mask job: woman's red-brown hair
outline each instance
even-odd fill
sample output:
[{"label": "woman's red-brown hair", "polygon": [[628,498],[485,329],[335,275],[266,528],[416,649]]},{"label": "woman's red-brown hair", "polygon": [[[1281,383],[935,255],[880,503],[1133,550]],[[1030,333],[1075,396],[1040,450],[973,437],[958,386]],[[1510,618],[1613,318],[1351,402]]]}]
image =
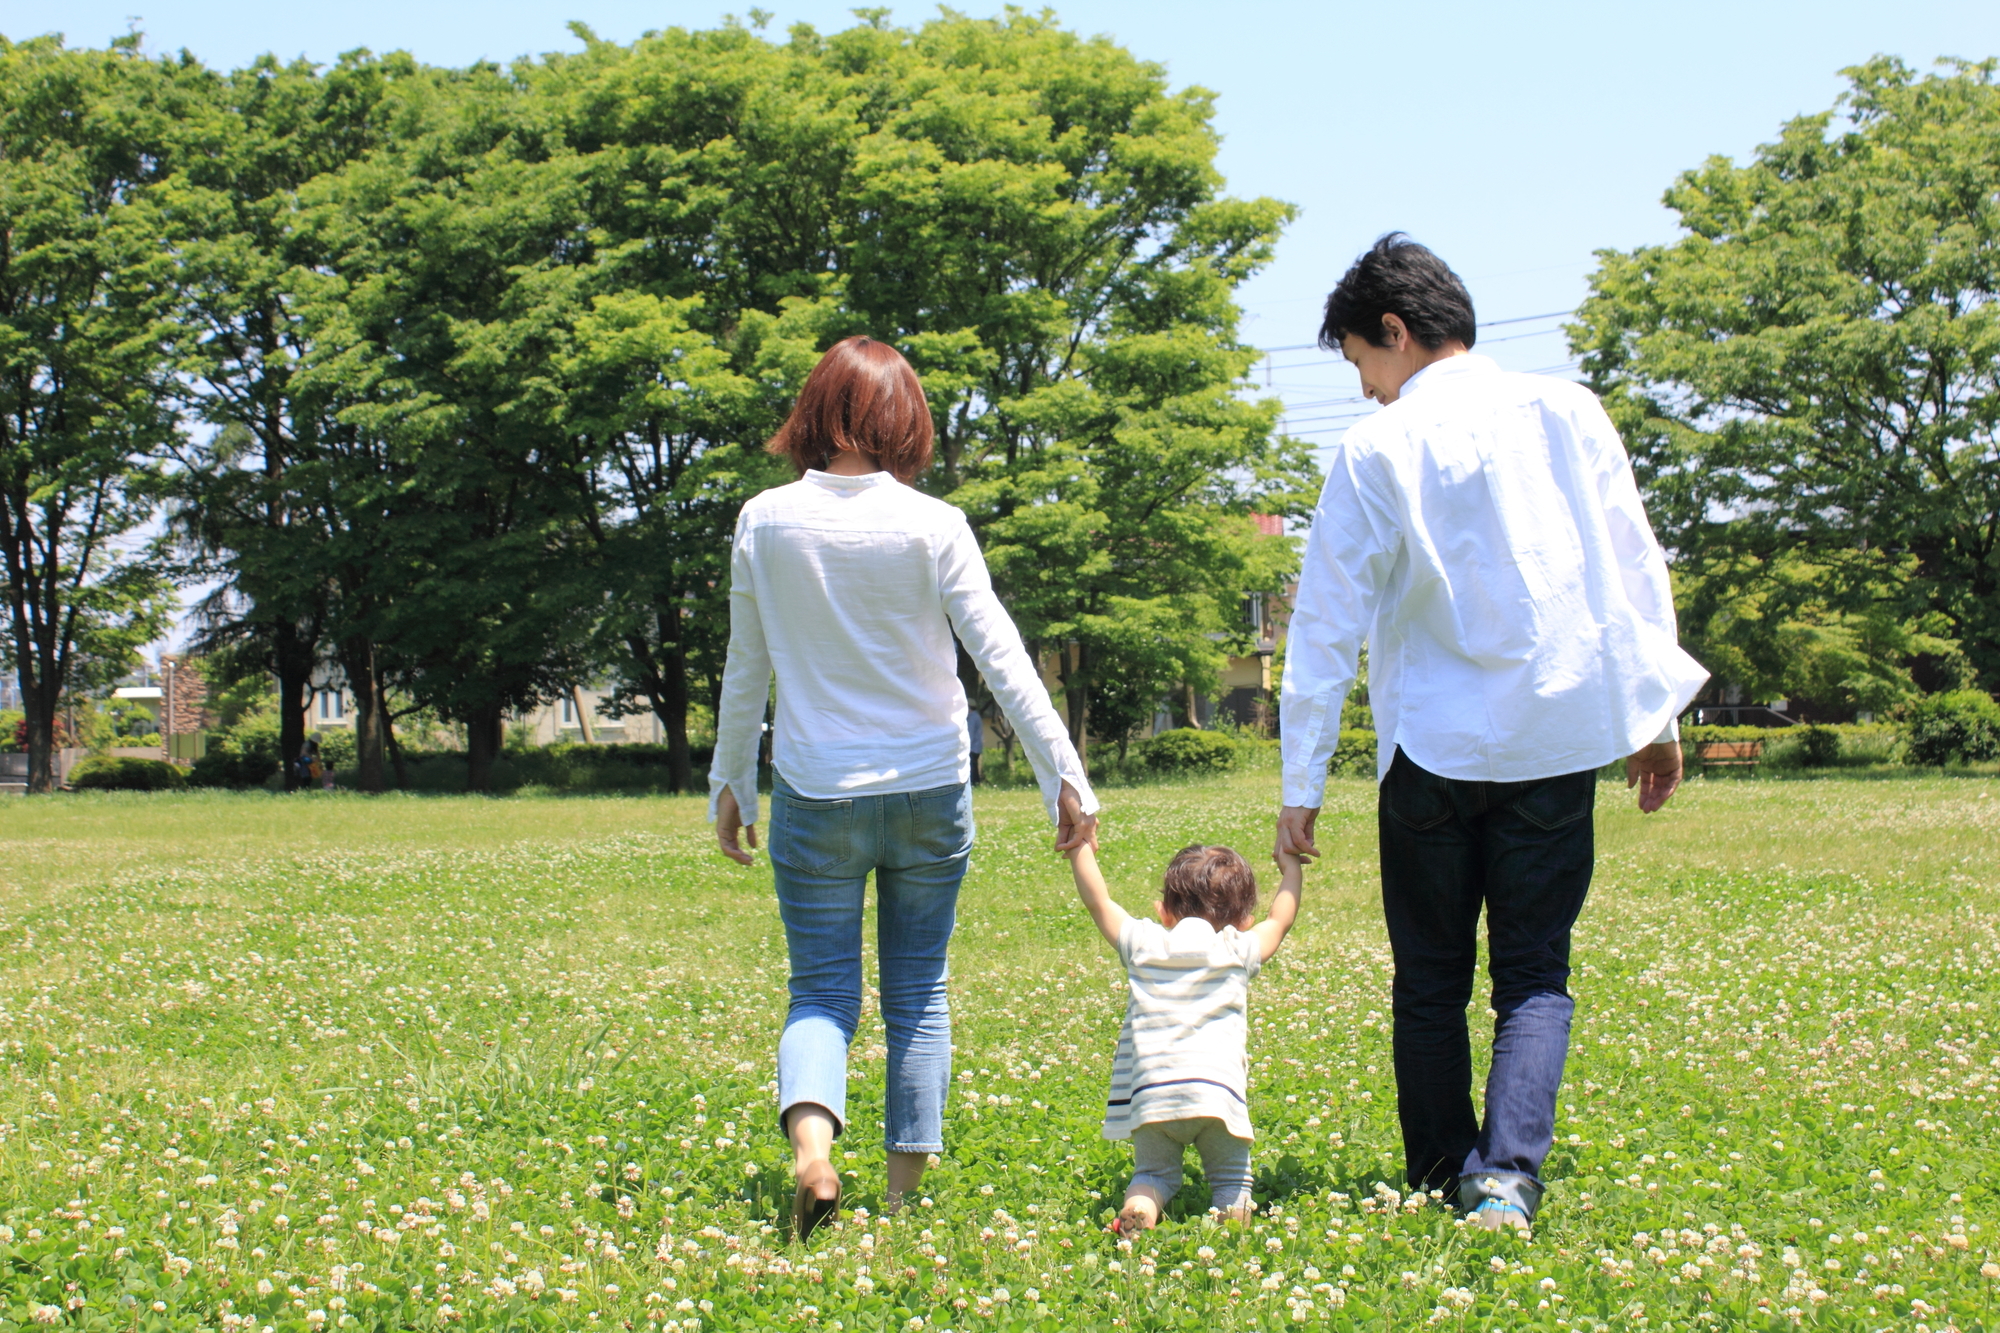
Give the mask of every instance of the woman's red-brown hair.
[{"label": "woman's red-brown hair", "polygon": [[879,466],[906,484],[931,463],[935,430],[928,404],[914,369],[894,347],[860,335],[841,341],[827,351],[809,375],[786,422],[766,446],[770,453],[788,456],[800,473],[826,467],[838,451],[853,450],[877,460]]}]

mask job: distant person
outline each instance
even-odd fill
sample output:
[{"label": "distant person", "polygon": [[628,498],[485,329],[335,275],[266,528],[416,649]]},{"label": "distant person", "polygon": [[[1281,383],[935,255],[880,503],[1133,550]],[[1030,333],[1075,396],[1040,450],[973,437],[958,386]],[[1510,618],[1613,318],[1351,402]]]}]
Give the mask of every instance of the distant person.
[{"label": "distant person", "polygon": [[295,776],[299,785],[303,787],[318,785],[322,777],[323,767],[320,752],[320,743],[317,738],[310,738],[305,741],[294,767]]},{"label": "distant person", "polygon": [[1079,898],[1129,973],[1128,1010],[1113,1059],[1103,1136],[1133,1143],[1135,1171],[1113,1229],[1127,1236],[1153,1227],[1182,1184],[1184,1150],[1192,1144],[1199,1155],[1214,1211],[1244,1221],[1253,1211],[1251,1164],[1252,1129],[1247,1106],[1247,985],[1282,944],[1298,913],[1303,874],[1300,858],[1281,857],[1282,878],[1265,922],[1253,924],[1258,897],[1254,873],[1243,857],[1225,846],[1189,846],[1177,853],[1165,870],[1156,921],[1132,916],[1110,898],[1092,849],[1087,844],[1069,853]]},{"label": "distant person", "polygon": [[967,708],[967,725],[970,760],[970,781],[975,785],[983,784],[983,768],[982,763],[984,743],[985,721],[983,714],[977,708]]},{"label": "distant person", "polygon": [[[1284,796],[1274,845],[1277,857],[1318,855],[1313,832],[1343,706],[1364,640],[1370,648],[1370,699],[1379,734],[1379,828],[1383,902],[1394,962],[1393,1049],[1408,1179],[1417,1189],[1441,1192],[1483,1226],[1528,1228],[1539,1206],[1574,1003],[1567,990],[1571,934],[1591,880],[1596,771],[1622,758],[1642,812],[1661,809],[1682,779],[1676,719],[1707,675],[1679,646],[1669,576],[1618,434],[1593,393],[1571,381],[1507,372],[1470,350],[1477,336],[1472,300],[1460,279],[1430,250],[1392,233],[1359,258],[1327,299],[1319,342],[1356,366],[1365,396],[1385,405],[1336,445],[1310,533],[1292,619],[1281,703]],[[1474,1116],[1467,1021],[1482,906],[1487,916],[1495,1032],[1483,1124]]]},{"label": "distant person", "polygon": [[778,1047],[779,1115],[795,1153],[794,1234],[802,1240],[839,1206],[840,1181],[829,1154],[845,1125],[846,1057],[861,1015],[863,893],[870,872],[877,882],[881,1011],[888,1041],[886,1133],[889,1209],[919,1185],[929,1153],[939,1152],[951,1061],[946,952],[974,834],[966,699],[956,671],[955,632],[1021,737],[1063,852],[1094,844],[1097,806],[1082,765],[1015,626],[994,595],[983,559],[962,512],[910,487],[932,458],[932,414],[912,367],[889,345],[859,336],[835,344],[816,365],[769,450],[791,458],[801,479],[755,496],[740,513],[731,556],[731,631],[711,774],[711,808],[722,853],[747,865],[756,846],[758,734],[773,676],[777,677],[770,857],[791,963],[789,1015]]}]

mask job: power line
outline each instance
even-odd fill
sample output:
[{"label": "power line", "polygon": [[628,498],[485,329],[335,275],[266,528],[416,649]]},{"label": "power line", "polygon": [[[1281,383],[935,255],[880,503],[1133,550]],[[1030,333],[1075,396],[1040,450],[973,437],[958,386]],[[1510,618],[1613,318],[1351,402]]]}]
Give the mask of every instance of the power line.
[{"label": "power line", "polygon": [[[1479,328],[1497,327],[1520,323],[1567,316],[1575,313],[1574,310],[1561,310],[1542,314],[1479,322],[1474,327]],[[1258,349],[1267,355],[1284,352],[1318,349],[1319,343],[1311,343]]]}]

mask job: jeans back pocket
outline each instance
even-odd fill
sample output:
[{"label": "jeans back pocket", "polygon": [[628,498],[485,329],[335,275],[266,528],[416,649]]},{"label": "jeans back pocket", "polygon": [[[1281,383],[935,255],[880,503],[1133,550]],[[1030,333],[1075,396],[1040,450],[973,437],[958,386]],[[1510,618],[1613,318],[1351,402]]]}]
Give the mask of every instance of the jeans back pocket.
[{"label": "jeans back pocket", "polygon": [[975,825],[969,783],[909,794],[911,851],[919,861],[942,862],[968,855],[974,841]]},{"label": "jeans back pocket", "polygon": [[854,802],[850,800],[814,800],[785,792],[774,794],[777,816],[773,823],[770,853],[773,859],[801,872],[825,876],[850,858]]},{"label": "jeans back pocket", "polygon": [[1422,831],[1442,824],[1453,816],[1454,810],[1449,780],[1420,767],[1398,747],[1393,757],[1390,771],[1383,781],[1380,793],[1381,805],[1402,824],[1415,831]]},{"label": "jeans back pocket", "polygon": [[1545,831],[1553,831],[1590,815],[1594,807],[1597,783],[1595,770],[1550,778],[1533,784],[1514,798],[1511,806],[1524,820]]}]

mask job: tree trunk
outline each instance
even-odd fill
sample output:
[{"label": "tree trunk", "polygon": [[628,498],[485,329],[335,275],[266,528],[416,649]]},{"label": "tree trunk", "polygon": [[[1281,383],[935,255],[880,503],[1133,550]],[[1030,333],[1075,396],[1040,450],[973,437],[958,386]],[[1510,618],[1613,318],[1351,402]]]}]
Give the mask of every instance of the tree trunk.
[{"label": "tree trunk", "polygon": [[1089,663],[1087,646],[1080,642],[1066,647],[1061,657],[1064,668],[1061,674],[1064,689],[1070,738],[1086,773],[1089,769],[1087,753],[1088,686],[1087,672]]},{"label": "tree trunk", "polygon": [[1192,683],[1186,683],[1184,687],[1186,704],[1187,724],[1190,729],[1200,729],[1202,724],[1199,718],[1197,696]]},{"label": "tree trunk", "polygon": [[342,659],[356,707],[355,729],[357,773],[356,786],[362,792],[379,793],[385,790],[382,696],[372,639],[358,636],[342,644]]},{"label": "tree trunk", "polygon": [[314,665],[313,645],[291,624],[280,623],[274,634],[274,655],[278,685],[280,725],[281,776],[284,790],[290,792],[298,789],[297,761],[303,749],[312,689],[311,679]]},{"label": "tree trunk", "polygon": [[26,726],[29,767],[26,791],[30,794],[49,794],[55,792],[55,698],[38,682],[30,682],[22,672],[21,689]]},{"label": "tree trunk", "polygon": [[667,598],[656,604],[656,622],[660,647],[656,654],[640,635],[632,635],[627,643],[643,673],[645,690],[666,737],[670,788],[677,793],[694,790],[687,721],[690,698],[686,649],[682,639],[678,599]]},{"label": "tree trunk", "polygon": [[493,788],[493,768],[501,752],[504,733],[504,712],[499,703],[473,710],[465,718],[468,766],[466,790],[470,792],[490,792]]},{"label": "tree trunk", "polygon": [[398,790],[408,790],[409,784],[406,763],[394,726],[395,716],[390,710],[386,696],[386,689],[382,689],[378,697],[379,710],[382,721],[383,740],[392,764]]},{"label": "tree trunk", "polygon": [[39,605],[16,593],[9,597],[17,675],[26,725],[29,762],[27,794],[50,794],[56,790],[56,719],[61,702],[64,661],[54,643],[53,618],[37,624]]},{"label": "tree trunk", "polygon": [[584,745],[595,745],[594,732],[580,692],[579,687],[572,686],[568,692],[577,720]]},{"label": "tree trunk", "polygon": [[665,710],[661,717],[665,726],[668,749],[669,782],[676,792],[692,792],[694,780],[687,725],[689,694],[684,653],[677,648],[669,657],[664,682]]}]

